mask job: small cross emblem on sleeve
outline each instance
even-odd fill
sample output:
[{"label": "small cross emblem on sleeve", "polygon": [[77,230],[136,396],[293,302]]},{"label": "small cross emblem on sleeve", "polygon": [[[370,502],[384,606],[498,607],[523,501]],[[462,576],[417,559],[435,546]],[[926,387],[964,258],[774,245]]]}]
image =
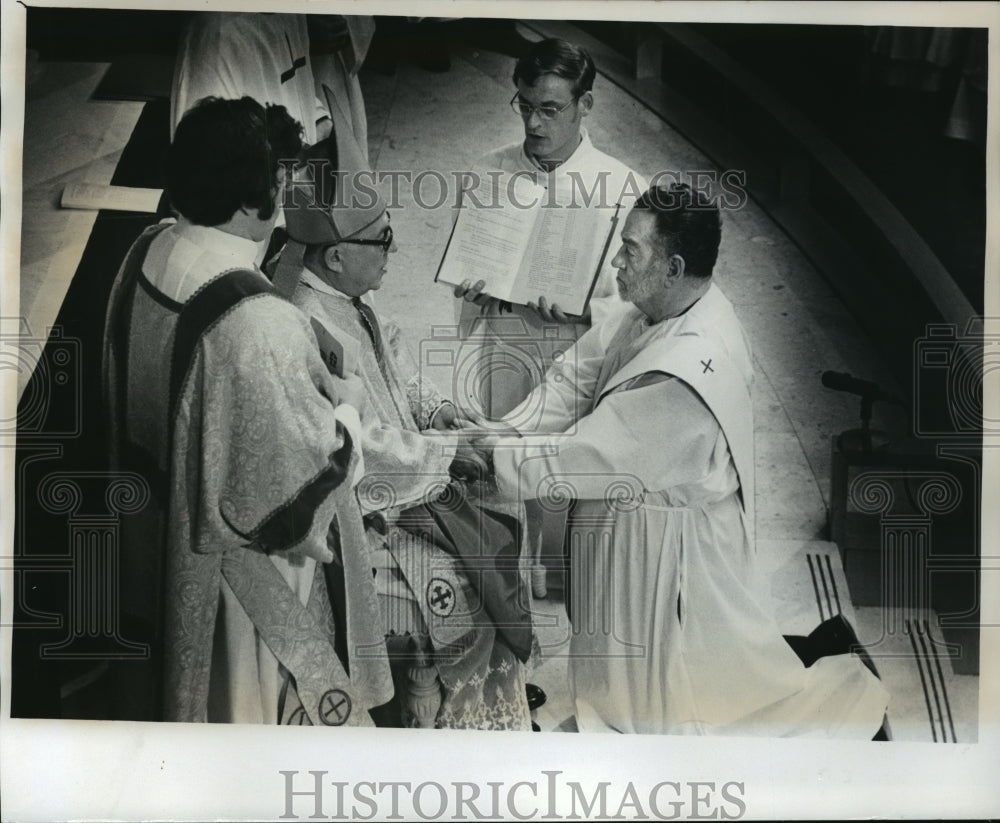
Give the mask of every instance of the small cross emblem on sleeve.
[{"label": "small cross emblem on sleeve", "polygon": [[711,366],[711,362],[712,362],[711,358],[706,361],[699,361],[703,367],[703,374],[709,372],[714,372],[714,370]]}]

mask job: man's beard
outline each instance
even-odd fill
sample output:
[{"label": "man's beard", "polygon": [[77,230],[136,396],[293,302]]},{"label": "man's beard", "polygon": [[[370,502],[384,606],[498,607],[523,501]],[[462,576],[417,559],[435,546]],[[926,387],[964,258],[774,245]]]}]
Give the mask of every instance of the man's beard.
[{"label": "man's beard", "polygon": [[625,301],[634,303],[648,299],[654,294],[656,287],[654,279],[647,274],[636,282],[619,284],[619,296]]}]

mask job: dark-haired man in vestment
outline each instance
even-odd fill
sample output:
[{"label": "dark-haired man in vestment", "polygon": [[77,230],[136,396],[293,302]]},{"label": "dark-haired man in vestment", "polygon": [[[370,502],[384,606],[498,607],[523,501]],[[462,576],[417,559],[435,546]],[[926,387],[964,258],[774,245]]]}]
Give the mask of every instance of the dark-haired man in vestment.
[{"label": "dark-haired man in vestment", "polygon": [[362,462],[356,387],[331,377],[320,358],[308,320],[276,292],[254,264],[274,225],[285,175],[279,160],[296,157],[301,149],[301,127],[281,105],[266,107],[248,97],[237,100],[205,99],[180,121],[166,160],[166,189],[179,218],[148,229],[134,244],[114,284],[106,324],[104,380],[117,465],[145,476],[153,492],[151,505],[122,531],[122,608],[147,626],[153,665],[144,671],[122,667],[123,718],[270,724],[372,725],[368,710],[391,699],[392,689],[360,516],[353,493]]}]

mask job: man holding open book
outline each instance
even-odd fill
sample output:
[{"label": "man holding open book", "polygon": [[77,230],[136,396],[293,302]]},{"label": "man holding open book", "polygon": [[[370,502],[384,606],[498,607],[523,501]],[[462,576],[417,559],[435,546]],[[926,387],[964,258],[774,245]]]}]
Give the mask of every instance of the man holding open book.
[{"label": "man holding open book", "polygon": [[[525,225],[521,243],[511,246],[515,278],[491,270],[490,261],[465,253],[458,240],[473,245],[479,225],[464,226],[478,210],[464,208],[437,279],[456,284],[456,296],[464,298],[461,324],[464,332],[484,335],[481,370],[483,411],[491,418],[501,418],[523,399],[539,381],[553,355],[568,348],[586,330],[605,316],[608,306],[618,302],[608,250],[618,220],[647,186],[644,179],[619,161],[595,148],[582,122],[595,105],[592,88],[596,73],[593,61],[583,49],[564,40],[550,39],[537,42],[516,64],[513,77],[517,89],[510,106],[523,120],[525,140],[490,152],[481,160],[479,199],[498,194],[506,213],[534,215],[519,221]],[[535,369],[509,370],[505,339],[516,326],[517,335],[538,342],[543,359]],[[494,224],[500,217],[489,215]]]},{"label": "man holding open book", "polygon": [[[594,106],[595,65],[586,50],[558,38],[536,42],[517,63],[512,78],[517,89],[510,106],[523,121],[524,140],[487,153],[477,173],[493,190],[472,192],[482,202],[504,201],[503,209],[463,208],[437,278],[456,285],[455,295],[463,299],[460,324],[463,336],[478,341],[474,364],[466,364],[478,390],[477,405],[491,419],[503,418],[538,385],[548,366],[619,301],[608,249],[629,207],[647,186],[645,180],[621,162],[595,148],[582,122]],[[540,551],[544,518],[547,543],[560,544],[562,517],[543,513],[528,503],[529,531],[536,556]],[[532,577],[536,596],[546,596],[545,569],[538,564]],[[509,421],[520,428],[529,425],[528,417]],[[500,224],[504,237],[493,236]]]}]

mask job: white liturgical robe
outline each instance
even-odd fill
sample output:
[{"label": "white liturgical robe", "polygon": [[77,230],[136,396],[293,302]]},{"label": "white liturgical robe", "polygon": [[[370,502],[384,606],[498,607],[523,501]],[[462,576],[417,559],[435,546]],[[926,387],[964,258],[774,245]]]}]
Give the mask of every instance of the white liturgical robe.
[{"label": "white liturgical robe", "polygon": [[[615,282],[616,272],[611,263],[617,236],[613,236],[590,299],[591,323],[557,324],[544,322],[535,310],[514,304],[510,313],[501,313],[499,301],[492,300],[483,308],[462,302],[461,326],[464,336],[474,335],[481,340],[482,411],[489,417],[498,418],[514,407],[535,387],[556,354],[565,351],[592,325],[598,325],[609,312],[621,305]],[[521,142],[492,151],[479,164],[489,170],[498,170],[510,175],[527,176],[536,183],[555,190],[555,196],[546,195],[546,204],[552,199],[563,207],[574,204],[607,212],[609,221],[620,202],[619,218],[621,222],[635,201],[647,189],[645,179],[619,161],[594,147],[586,130],[581,129],[581,143],[567,160],[551,172],[544,172],[525,151]],[[535,368],[510,368],[510,364],[523,364],[525,353],[536,357]],[[470,281],[476,282],[475,272],[469,272]],[[512,356],[509,347],[518,349]]]},{"label": "white liturgical robe", "polygon": [[263,14],[216,12],[202,12],[194,17],[182,36],[178,49],[171,98],[171,125],[173,130],[185,113],[204,97],[213,96],[229,99],[250,96],[263,105],[272,104],[283,105],[292,117],[302,124],[305,143],[316,143],[316,121],[329,115],[317,96],[311,62],[306,15],[292,14]]},{"label": "white liturgical robe", "polygon": [[750,394],[752,363],[749,347],[728,299],[714,286],[684,314],[652,325],[634,306],[626,306],[586,334],[524,402],[543,435],[502,439],[493,452],[497,479],[505,496],[522,499],[574,499],[568,535],[571,554],[570,608],[573,625],[569,670],[580,730],[670,734],[797,735],[872,738],[883,720],[888,694],[858,658],[846,654],[821,658],[807,669],[783,638],[770,613],[758,573],[753,538],[753,430]]}]

